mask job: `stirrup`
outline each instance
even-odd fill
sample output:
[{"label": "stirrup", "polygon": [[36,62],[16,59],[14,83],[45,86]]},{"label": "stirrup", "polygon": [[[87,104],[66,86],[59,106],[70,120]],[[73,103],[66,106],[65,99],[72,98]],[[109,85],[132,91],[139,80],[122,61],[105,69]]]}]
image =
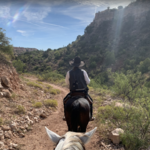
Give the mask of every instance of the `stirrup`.
[{"label": "stirrup", "polygon": [[66,121],[65,115],[63,118],[63,121]]},{"label": "stirrup", "polygon": [[94,121],[95,119],[95,117],[91,117],[90,120],[90,121]]}]

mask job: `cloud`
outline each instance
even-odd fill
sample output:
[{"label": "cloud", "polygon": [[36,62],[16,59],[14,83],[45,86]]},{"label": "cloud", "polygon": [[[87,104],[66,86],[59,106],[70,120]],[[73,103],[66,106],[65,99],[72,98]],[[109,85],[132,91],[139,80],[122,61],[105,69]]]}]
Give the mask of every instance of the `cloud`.
[{"label": "cloud", "polygon": [[43,4],[38,3],[38,4],[35,5],[37,6],[33,5],[29,6],[29,7],[25,12],[24,10],[23,14],[26,18],[28,21],[37,21],[35,22],[40,21],[42,21],[51,11],[51,10],[50,6],[47,6]]},{"label": "cloud", "polygon": [[0,18],[9,18],[10,16],[10,7],[8,6],[0,6]]},{"label": "cloud", "polygon": [[33,31],[27,31],[29,32],[22,30],[17,30],[17,32],[21,33],[22,36],[29,36],[34,34]]}]

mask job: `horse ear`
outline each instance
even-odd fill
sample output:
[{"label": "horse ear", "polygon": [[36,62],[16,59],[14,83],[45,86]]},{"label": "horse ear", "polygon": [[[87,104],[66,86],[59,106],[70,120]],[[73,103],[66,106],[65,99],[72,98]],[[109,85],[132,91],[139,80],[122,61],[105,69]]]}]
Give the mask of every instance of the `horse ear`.
[{"label": "horse ear", "polygon": [[84,135],[80,137],[81,141],[85,144],[89,142],[92,136],[95,132],[97,129],[97,127],[94,128],[94,129],[84,134]]},{"label": "horse ear", "polygon": [[54,143],[58,143],[61,137],[52,131],[50,130],[46,127],[45,128],[47,133],[49,137]]}]

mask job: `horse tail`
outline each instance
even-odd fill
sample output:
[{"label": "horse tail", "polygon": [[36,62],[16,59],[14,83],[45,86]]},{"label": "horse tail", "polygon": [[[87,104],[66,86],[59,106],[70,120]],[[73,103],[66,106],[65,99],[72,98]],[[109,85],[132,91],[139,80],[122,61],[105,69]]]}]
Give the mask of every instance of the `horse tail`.
[{"label": "horse tail", "polygon": [[73,105],[72,107],[71,120],[72,127],[74,132],[77,132],[78,131],[78,127],[80,118],[80,104],[78,100],[76,100]]}]

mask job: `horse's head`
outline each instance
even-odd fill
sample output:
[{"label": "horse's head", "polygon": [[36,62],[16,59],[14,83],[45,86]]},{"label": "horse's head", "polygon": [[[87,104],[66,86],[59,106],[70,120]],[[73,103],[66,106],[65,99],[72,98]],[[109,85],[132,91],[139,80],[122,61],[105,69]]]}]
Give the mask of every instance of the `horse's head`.
[{"label": "horse's head", "polygon": [[64,136],[60,136],[50,130],[46,127],[45,126],[46,130],[46,131],[49,137],[53,142],[57,144],[56,148],[54,149],[57,150],[69,150],[74,149],[78,150],[82,150],[86,149],[84,147],[85,144],[89,142],[92,136],[95,132],[97,128],[96,126],[93,130],[92,130],[84,134],[83,133],[71,132],[67,132]]}]

